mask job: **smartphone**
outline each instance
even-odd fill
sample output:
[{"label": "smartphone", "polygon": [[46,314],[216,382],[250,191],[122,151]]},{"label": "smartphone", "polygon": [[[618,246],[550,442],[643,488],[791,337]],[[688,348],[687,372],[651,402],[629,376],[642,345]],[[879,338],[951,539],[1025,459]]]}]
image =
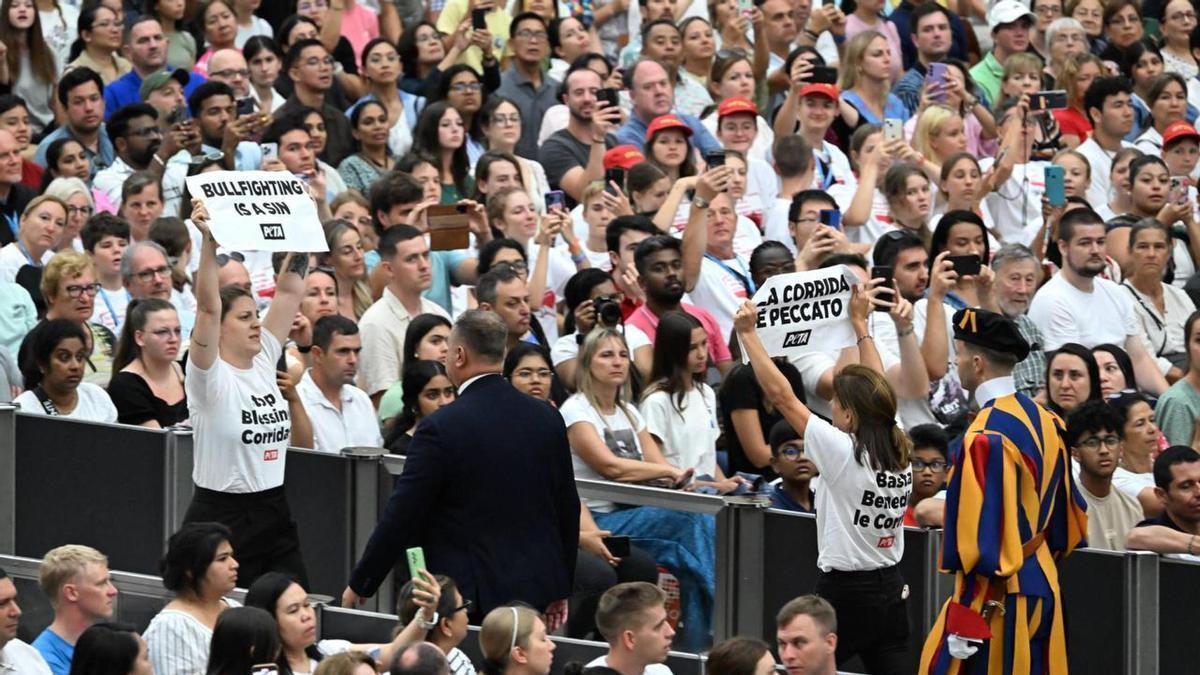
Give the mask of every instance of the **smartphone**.
[{"label": "smartphone", "polygon": [[1051,165],[1044,168],[1045,186],[1045,192],[1048,202],[1051,207],[1063,207],[1066,203],[1066,199],[1064,181],[1064,168],[1056,165]]},{"label": "smartphone", "polygon": [[611,536],[602,538],[602,542],[614,558],[625,558],[630,556],[631,542],[630,537],[626,536]]},{"label": "smartphone", "polygon": [[419,577],[418,570],[427,570],[423,547],[414,547],[406,549],[406,557],[411,578],[415,579]]},{"label": "smartphone", "polygon": [[824,66],[814,66],[810,74],[808,81],[809,83],[830,84],[836,84],[838,77],[838,72],[836,68]]},{"label": "smartphone", "polygon": [[981,269],[982,263],[980,256],[972,254],[970,255],[947,256],[947,260],[951,261],[953,265],[953,269],[960,278],[966,276],[975,276],[979,274]]},{"label": "smartphone", "polygon": [[[947,71],[948,66],[944,63],[934,62],[929,65],[925,81],[926,87],[932,87],[944,89],[946,83]],[[936,90],[933,96],[934,101],[943,102],[946,100],[946,92],[941,90]]]},{"label": "smartphone", "polygon": [[1040,91],[1035,93],[1030,96],[1030,110],[1035,111],[1044,111],[1058,109],[1065,109],[1067,106],[1067,94],[1065,90],[1053,90],[1049,91]]},{"label": "smartphone", "polygon": [[619,96],[618,91],[614,88],[606,87],[599,90],[597,94],[597,100],[605,102],[611,107],[619,107]]},{"label": "smartphone", "polygon": [[181,104],[173,109],[168,115],[167,119],[167,123],[172,126],[191,119],[190,111],[186,104]]},{"label": "smartphone", "polygon": [[[894,272],[893,267],[889,266],[873,266],[870,271],[870,275],[871,279],[884,279],[888,282],[882,286],[885,290],[884,292],[890,295],[894,294],[891,288]],[[891,308],[884,306],[874,306],[873,310],[877,312],[888,313]]]},{"label": "smartphone", "polygon": [[834,229],[841,230],[841,215],[840,210],[832,209],[830,210],[821,210],[819,213],[819,219],[821,223]]},{"label": "smartphone", "polygon": [[269,159],[273,159],[278,157],[278,143],[262,143],[260,146],[263,161]]},{"label": "smartphone", "polygon": [[564,191],[558,190],[552,190],[545,193],[545,200],[547,212],[551,211],[557,208],[564,211],[567,210]]},{"label": "smartphone", "polygon": [[707,166],[710,170],[725,164],[726,154],[724,150],[714,150],[705,155],[704,159]]},{"label": "smartphone", "polygon": [[1188,190],[1187,190],[1189,183],[1187,177],[1174,176],[1170,178],[1170,185],[1168,195],[1168,201],[1175,203],[1182,204],[1186,202]]},{"label": "smartphone", "polygon": [[434,205],[426,208],[426,217],[430,239],[430,249],[435,251],[456,250],[468,248],[470,244],[470,217],[467,206],[459,204],[452,205]]},{"label": "smartphone", "polygon": [[237,100],[236,105],[236,115],[240,117],[253,114],[257,108],[257,102],[252,97],[245,97]]},{"label": "smartphone", "polygon": [[263,664],[256,664],[251,667],[251,675],[278,675],[277,664],[265,663]]},{"label": "smartphone", "polygon": [[604,180],[605,189],[614,195],[614,189],[611,184],[615,183],[621,191],[625,190],[625,184],[626,170],[622,168],[617,167],[605,170]]},{"label": "smartphone", "polygon": [[903,121],[895,118],[889,118],[884,120],[884,136],[886,140],[903,139],[904,135],[903,128]]},{"label": "smartphone", "polygon": [[472,22],[472,28],[475,30],[487,30],[486,17],[489,10],[485,8],[483,9],[477,8],[472,10],[471,18]]}]

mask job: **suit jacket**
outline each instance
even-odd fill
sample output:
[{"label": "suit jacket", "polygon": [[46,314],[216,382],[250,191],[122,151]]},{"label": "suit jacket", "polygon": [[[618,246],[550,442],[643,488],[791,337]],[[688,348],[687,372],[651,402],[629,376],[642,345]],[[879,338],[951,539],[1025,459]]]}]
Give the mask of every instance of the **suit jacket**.
[{"label": "suit jacket", "polygon": [[580,503],[575,486],[570,449],[563,420],[553,408],[519,392],[499,375],[488,375],[475,380],[459,399],[420,422],[409,447],[406,464],[387,506],[350,581],[351,588],[362,596],[372,595],[408,547],[423,546],[429,571],[453,577],[463,597],[473,602],[472,617],[481,617],[494,608],[518,599],[539,609],[571,595],[578,543]]}]

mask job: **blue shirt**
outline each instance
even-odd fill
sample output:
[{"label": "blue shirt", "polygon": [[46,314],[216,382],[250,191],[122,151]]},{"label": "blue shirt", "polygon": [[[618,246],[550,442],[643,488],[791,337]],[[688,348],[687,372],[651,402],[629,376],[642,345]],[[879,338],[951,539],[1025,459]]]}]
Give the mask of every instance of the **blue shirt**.
[{"label": "blue shirt", "polygon": [[[910,69],[917,61],[917,49],[913,40],[911,28],[911,15],[916,7],[909,0],[905,0],[893,10],[887,19],[895,26],[900,40],[903,64],[903,69]],[[950,13],[949,18],[949,24],[952,36],[952,42],[949,53],[950,57],[965,61],[968,61],[968,47],[965,29],[962,21],[957,15]]]},{"label": "blue shirt", "polygon": [[[815,513],[815,509],[807,509],[794,500],[791,495],[786,492],[781,484],[775,486],[770,494],[771,508],[803,513]],[[810,500],[815,500],[815,496],[810,489]],[[814,505],[816,501],[811,501]]]},{"label": "blue shirt", "polygon": [[[115,160],[115,150],[105,128],[102,124],[98,133],[98,152],[94,152],[85,145],[84,149],[90,164],[89,182],[94,179],[97,172],[111,165]],[[48,146],[53,142],[61,138],[73,138],[68,126],[61,126],[45,137],[38,145],[33,161],[40,166],[46,167],[46,155]]]},{"label": "blue shirt", "polygon": [[[702,155],[706,155],[710,152],[723,149],[720,144],[702,124],[698,118],[687,114],[673,113],[678,117],[692,130],[693,134],[691,141],[692,145],[699,148]],[[631,114],[627,122],[618,129],[615,134],[619,144],[629,144],[641,148],[645,147],[648,124],[635,114]]]},{"label": "blue shirt", "polygon": [[[115,111],[129,104],[144,102],[141,98],[140,91],[143,79],[134,69],[104,87],[105,112],[105,120],[107,121]],[[198,87],[206,81],[204,77],[194,72],[190,72],[188,84],[182,89],[185,99]]]},{"label": "blue shirt", "polygon": [[33,647],[42,655],[54,675],[69,675],[75,647],[64,640],[47,627],[32,643]]},{"label": "blue shirt", "polygon": [[447,312],[451,312],[451,285],[455,281],[454,277],[455,271],[459,264],[468,258],[467,254],[461,251],[432,251],[430,255],[432,280],[430,288],[424,292],[423,296],[443,307]]},{"label": "blue shirt", "polygon": [[840,98],[849,103],[859,112],[860,116],[867,124],[882,125],[885,119],[896,119],[904,121],[911,117],[911,112],[899,97],[889,92],[885,106],[883,118],[876,118],[873,113],[858,94],[852,91],[843,91]]}]

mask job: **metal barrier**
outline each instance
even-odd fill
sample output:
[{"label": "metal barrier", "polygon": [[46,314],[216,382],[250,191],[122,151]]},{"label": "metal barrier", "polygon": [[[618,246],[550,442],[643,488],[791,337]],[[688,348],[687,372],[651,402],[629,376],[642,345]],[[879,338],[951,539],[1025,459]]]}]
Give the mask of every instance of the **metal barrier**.
[{"label": "metal barrier", "polygon": [[[114,568],[129,571],[116,578],[128,598],[119,618],[138,624],[156,611],[164,591],[148,592],[157,564],[166,537],[180,525],[191,498],[192,438],[188,429],[153,430],[20,414],[10,405],[0,405],[0,566],[11,567],[3,553],[28,557],[17,572],[30,622],[49,609],[30,604],[38,557],[61,543],[90,543],[108,554]],[[1077,670],[1142,674],[1177,672],[1200,637],[1200,627],[1189,614],[1200,598],[1200,566],[1143,553],[1119,553],[1081,549],[1060,564],[1070,661]],[[766,509],[761,499],[725,498],[602,481],[576,480],[580,496],[715,515],[717,527],[714,640],[748,634],[774,642],[774,613],[787,599],[814,590],[816,577],[816,531],[813,517]],[[291,449],[285,489],[298,524],[313,593],[338,597],[374,528],[405,460],[373,448],[349,448],[338,455]],[[902,571],[909,586],[914,658],[941,605],[952,590],[953,577],[937,573],[941,533],[908,528]],[[366,609],[394,610],[394,584],[387,581]],[[357,615],[326,609],[333,622]]]}]

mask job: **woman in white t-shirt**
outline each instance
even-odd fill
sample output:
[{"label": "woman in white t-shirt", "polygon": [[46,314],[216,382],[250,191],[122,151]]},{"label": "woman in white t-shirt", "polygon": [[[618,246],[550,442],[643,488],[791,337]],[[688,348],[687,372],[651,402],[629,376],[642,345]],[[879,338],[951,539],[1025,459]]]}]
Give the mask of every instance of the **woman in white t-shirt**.
[{"label": "woman in white t-shirt", "polygon": [[229,529],[217,523],[187,523],[170,538],[163,562],[163,586],[176,595],[151,621],[144,634],[150,660],[156,673],[160,675],[193,675],[204,672],[208,661],[213,630],[220,614],[230,607],[240,606],[237,602],[223,597],[235,589],[238,579],[238,561],[234,558]]},{"label": "woman in white t-shirt", "polygon": [[[639,412],[630,403],[630,356],[623,336],[615,329],[602,327],[593,329],[584,339],[579,355],[578,390],[561,408],[572,451],[576,479],[605,480],[680,488],[690,483],[694,470],[678,468],[667,462]],[[685,629],[676,640],[682,649],[699,648],[706,639],[714,600],[715,562],[715,521],[711,516],[652,507],[621,508],[611,501],[585,499],[598,526],[615,534],[633,537],[659,564],[669,569],[680,581]]]},{"label": "woman in white t-shirt", "polygon": [[911,440],[896,424],[897,398],[883,375],[865,363],[880,368],[878,352],[867,329],[871,303],[863,287],[856,287],[850,302],[850,317],[858,343],[860,363],[847,366],[833,378],[832,424],[812,414],[771,359],[756,331],[758,308],[747,301],[737,313],[734,326],[765,395],[805,442],[805,451],[821,473],[822,485],[816,496],[819,572],[815,592],[835,606],[839,621],[837,660],[839,666],[858,654],[868,670],[874,673],[911,673],[907,643],[909,631],[906,601],[909,590],[899,572],[904,540],[903,518],[911,488]]},{"label": "woman in white t-shirt", "polygon": [[215,241],[208,228],[208,213],[201,200],[193,200],[191,217],[203,238],[198,269],[195,275],[196,321],[191,337],[185,385],[194,437],[194,495],[183,522],[221,522],[233,532],[231,540],[241,557],[242,576],[248,583],[269,570],[288,571],[303,582],[306,576],[297,532],[283,488],[286,454],[294,435],[297,444],[311,442],[311,425],[300,406],[290,406],[278,385],[276,367],[305,291],[303,277],[308,268],[308,255],[287,255],[278,278],[274,297],[265,319],[260,320],[253,296],[238,287],[219,288]]},{"label": "woman in white t-shirt", "polygon": [[671,311],[660,317],[653,349],[653,367],[649,385],[639,407],[651,435],[660,446],[666,461],[680,469],[693,470],[697,476],[710,476],[712,480],[696,481],[725,493],[735,490],[740,480],[727,480],[716,460],[715,443],[720,433],[716,415],[716,394],[704,380],[708,365],[708,337],[700,321],[683,311]]},{"label": "woman in white t-shirt", "polygon": [[38,324],[22,342],[23,351],[28,350],[30,360],[22,365],[22,373],[27,389],[14,400],[24,412],[41,415],[60,416],[83,421],[117,423],[117,410],[105,390],[96,385],[82,381],[91,351],[81,323],[67,319],[50,319]]}]

